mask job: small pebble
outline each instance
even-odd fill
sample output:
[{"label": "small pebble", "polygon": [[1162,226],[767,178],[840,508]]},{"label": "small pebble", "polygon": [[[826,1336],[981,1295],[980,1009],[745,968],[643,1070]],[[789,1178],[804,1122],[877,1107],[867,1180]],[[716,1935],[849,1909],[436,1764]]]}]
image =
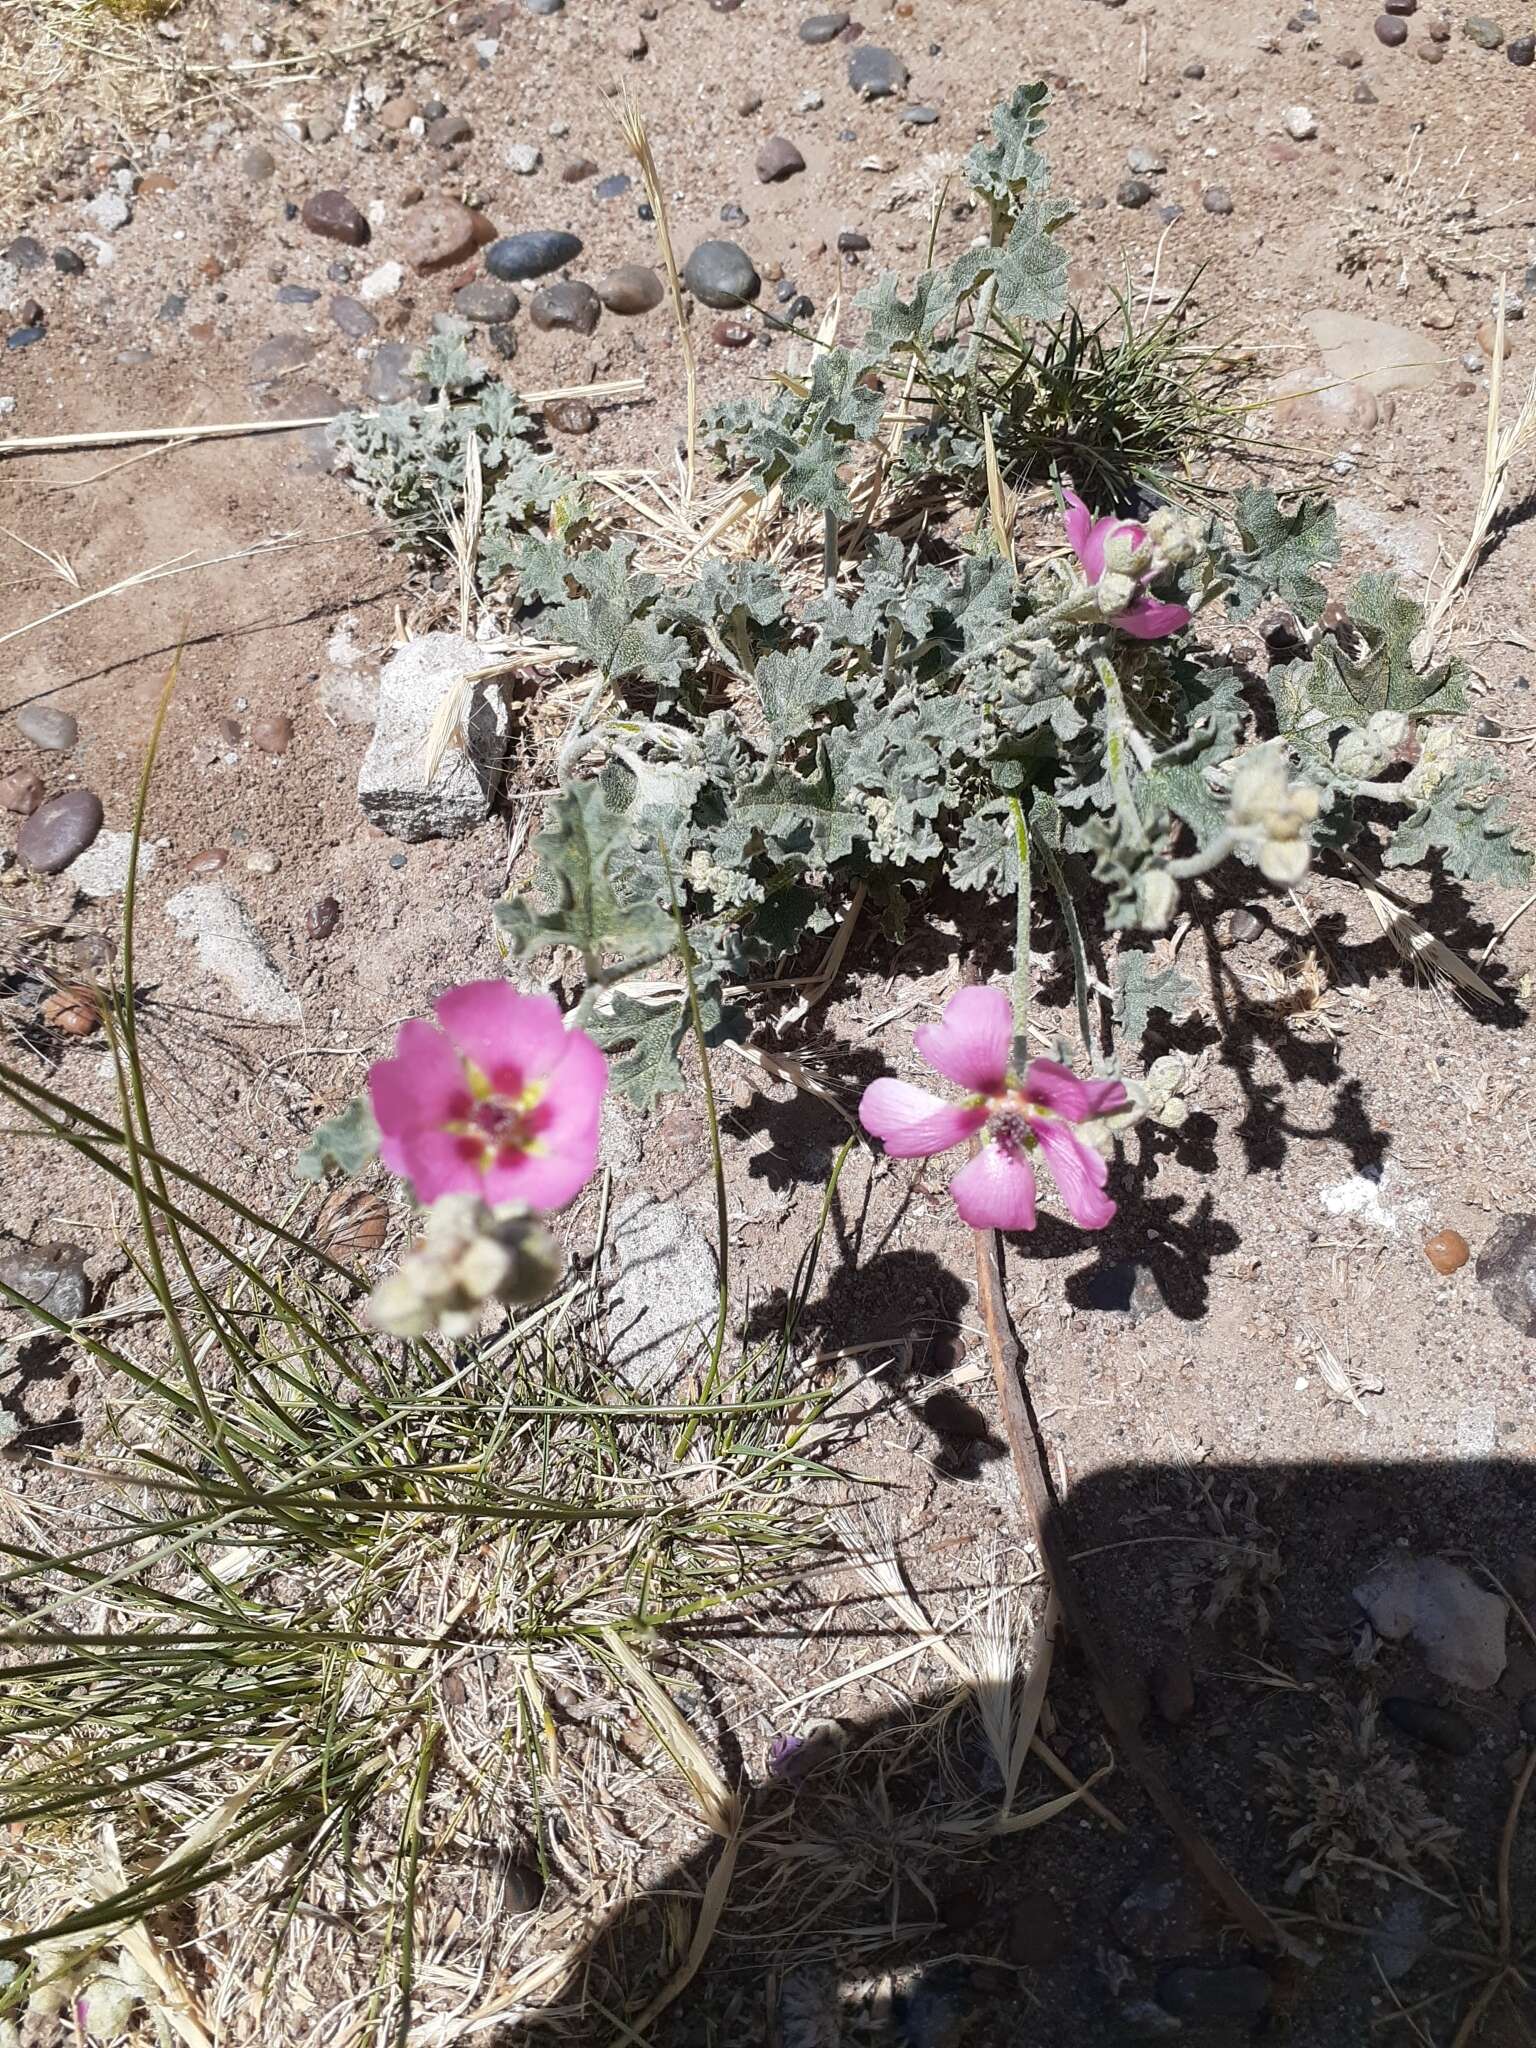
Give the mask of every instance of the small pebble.
[{"label": "small pebble", "polygon": [[1416,47],[1416,54],[1420,60],[1431,65],[1438,64],[1444,61],[1445,50],[1436,43],[1422,43]]},{"label": "small pebble", "polygon": [[566,266],[581,254],[583,244],[576,235],[560,230],[530,230],[494,241],[485,252],[485,264],[490,275],[507,282],[517,282],[542,276]]},{"label": "small pebble", "polygon": [[1405,20],[1390,14],[1384,14],[1376,18],[1374,32],[1378,41],[1388,47],[1399,47],[1407,41],[1409,31]]},{"label": "small pebble", "polygon": [[1116,198],[1119,205],[1128,209],[1140,209],[1153,198],[1153,188],[1144,178],[1128,178],[1120,183],[1116,191]]},{"label": "small pebble", "polygon": [[44,339],[46,335],[46,327],[35,324],[14,329],[6,336],[6,345],[8,349],[17,350],[32,346]]},{"label": "small pebble", "polygon": [[1536,62],[1536,36],[1525,35],[1509,39],[1505,49],[1506,56],[1510,62],[1520,67],[1529,67]]},{"label": "small pebble", "polygon": [[1182,74],[1184,78],[1197,81],[1206,78],[1206,67],[1203,62],[1197,59],[1185,64]]},{"label": "small pebble", "polygon": [[1476,1743],[1474,1730],[1464,1717],[1454,1710],[1412,1698],[1392,1696],[1382,1700],[1382,1711],[1385,1718],[1402,1732],[1449,1756],[1460,1757],[1468,1755]]},{"label": "small pebble", "polygon": [[328,893],[321,896],[311,905],[306,917],[306,933],[313,940],[324,940],[333,933],[340,918],[341,908],[337,899]]},{"label": "small pebble", "polygon": [[1416,13],[1419,0],[1382,0],[1386,12],[1394,16],[1409,17]]},{"label": "small pebble", "polygon": [[453,294],[453,310],[460,317],[476,324],[495,326],[511,321],[520,309],[520,298],[514,287],[493,279],[476,279]]},{"label": "small pebble", "polygon": [[317,289],[294,284],[284,284],[276,292],[276,301],[280,304],[311,304],[317,302],[321,295]]},{"label": "small pebble", "polygon": [[278,872],[281,866],[280,856],[268,849],[258,847],[250,850],[244,856],[243,866],[248,873],[259,876],[269,876]]},{"label": "small pebble", "polygon": [[542,331],[568,331],[588,336],[594,332],[602,310],[600,298],[590,285],[582,281],[567,281],[539,289],[529,302],[529,317],[534,327]]},{"label": "small pebble", "polygon": [[28,703],[16,713],[14,722],[18,731],[35,746],[44,752],[66,752],[75,745],[78,737],[78,724],[73,715],[66,711],[45,703]]},{"label": "small pebble", "polygon": [[723,318],[715,323],[711,331],[714,342],[721,347],[735,349],[749,345],[753,337],[753,328],[741,320]]},{"label": "small pebble", "polygon": [[339,295],[331,299],[329,310],[332,321],[348,337],[355,340],[365,340],[378,332],[378,322],[365,306],[351,296]]},{"label": "small pebble", "polygon": [[1202,206],[1207,213],[1223,216],[1232,214],[1233,202],[1230,194],[1226,188],[1217,185],[1206,188],[1202,196]]},{"label": "small pebble", "polygon": [[1454,1230],[1447,1229],[1438,1233],[1426,1242],[1424,1248],[1425,1254],[1432,1266],[1441,1274],[1452,1274],[1466,1264],[1470,1255],[1470,1248],[1462,1235]]},{"label": "small pebble", "polygon": [[1377,105],[1377,97],[1367,81],[1361,80],[1356,83],[1352,92],[1352,99],[1356,104],[1365,105]]},{"label": "small pebble", "polygon": [[1126,157],[1126,164],[1129,171],[1139,176],[1149,176],[1166,172],[1166,161],[1155,151],[1139,145],[1128,149]]},{"label": "small pebble", "polygon": [[0,260],[10,264],[16,270],[26,272],[42,267],[46,259],[46,252],[43,246],[36,238],[26,235],[18,235],[0,253]]},{"label": "small pebble", "polygon": [[420,102],[405,94],[387,99],[379,108],[377,118],[381,126],[392,132],[404,131],[413,119],[419,118],[421,114]]},{"label": "small pebble", "polygon": [[18,834],[15,851],[21,864],[38,874],[55,874],[63,870],[95,841],[103,822],[103,810],[99,799],[90,790],[72,790],[47,800],[27,817]]},{"label": "small pebble", "polygon": [[595,177],[599,169],[597,163],[586,157],[581,157],[569,161],[563,165],[559,174],[562,183],[569,185],[579,184]]},{"label": "small pebble", "polygon": [[837,11],[805,18],[799,25],[798,36],[803,43],[814,46],[831,42],[849,25],[850,17],[846,11]]},{"label": "small pebble", "polygon": [[478,243],[475,218],[469,209],[449,198],[432,198],[407,210],[399,239],[400,255],[419,274],[426,275],[457,266],[473,257]]},{"label": "small pebble", "polygon": [[447,149],[472,139],[473,133],[472,125],[466,116],[460,113],[446,113],[428,122],[425,137],[431,146],[441,149]]},{"label": "small pebble", "polygon": [[99,1005],[92,990],[84,985],[63,985],[50,993],[40,1006],[40,1015],[44,1024],[66,1036],[79,1038],[91,1035],[101,1026],[101,1015]]},{"label": "small pebble", "polygon": [[622,316],[636,316],[653,310],[663,302],[664,286],[656,271],[648,266],[636,263],[621,265],[605,274],[596,285],[597,296],[609,311]]},{"label": "small pebble", "polygon": [[840,230],[835,241],[840,254],[853,254],[867,252],[872,246],[870,238],[861,231],[849,229]]},{"label": "small pebble", "polygon": [[227,849],[210,845],[198,851],[187,863],[189,872],[199,876],[217,873],[227,865],[229,854]]},{"label": "small pebble", "polygon": [[757,152],[755,167],[758,180],[764,183],[780,182],[805,170],[805,159],[794,143],[780,135],[768,140]]},{"label": "small pebble", "polygon": [[[1486,320],[1481,323],[1476,331],[1476,339],[1484,357],[1492,360],[1498,343],[1498,332],[1496,320]],[[1512,349],[1512,340],[1506,326],[1503,342],[1502,355],[1507,359]]]},{"label": "small pebble", "polygon": [[504,161],[508,169],[516,176],[533,176],[539,169],[543,160],[542,151],[538,146],[524,143],[515,143],[508,146],[504,153]]},{"label": "small pebble", "polygon": [[42,802],[46,786],[38,774],[25,770],[16,770],[0,779],[0,806],[14,814],[30,816]]},{"label": "small pebble", "polygon": [[584,435],[593,431],[597,423],[597,416],[593,408],[584,400],[571,398],[551,402],[544,407],[543,416],[548,426],[556,432],[573,435]]},{"label": "small pebble", "polygon": [[757,297],[761,282],[750,259],[739,245],[726,240],[706,240],[695,247],[682,269],[682,283],[703,304],[716,309],[734,308]]},{"label": "small pebble", "polygon": [[1365,60],[1362,52],[1354,48],[1348,48],[1338,53],[1336,60],[1341,67],[1351,71],[1361,69]]},{"label": "small pebble", "polygon": [[338,131],[335,122],[323,114],[310,117],[307,126],[308,140],[314,144],[322,145],[333,139]]},{"label": "small pebble", "polygon": [[344,193],[334,190],[322,190],[306,199],[301,210],[301,217],[305,226],[316,235],[352,246],[361,246],[369,240],[370,229],[366,218]]},{"label": "small pebble", "polygon": [[900,118],[902,124],[911,127],[926,127],[936,124],[939,118],[939,110],[926,104],[910,104],[902,110]]},{"label": "small pebble", "polygon": [[78,276],[85,274],[86,266],[84,260],[74,251],[66,247],[60,247],[53,252],[53,264],[57,273],[68,276]]},{"label": "small pebble", "polygon": [[1498,50],[1503,44],[1504,38],[1502,28],[1492,19],[1485,17],[1468,17],[1463,22],[1463,35],[1477,46],[1488,51]]},{"label": "small pebble", "polygon": [[1314,138],[1317,133],[1317,120],[1311,109],[1302,104],[1296,104],[1285,110],[1281,121],[1285,131],[1295,142]]},{"label": "small pebble", "polygon": [[903,61],[892,52],[877,45],[861,43],[850,60],[848,68],[848,83],[857,94],[867,99],[891,97],[904,91],[909,81],[909,72]]},{"label": "small pebble", "polygon": [[251,740],[256,747],[269,754],[281,756],[287,752],[293,738],[293,721],[288,715],[279,713],[258,720],[251,726]]}]

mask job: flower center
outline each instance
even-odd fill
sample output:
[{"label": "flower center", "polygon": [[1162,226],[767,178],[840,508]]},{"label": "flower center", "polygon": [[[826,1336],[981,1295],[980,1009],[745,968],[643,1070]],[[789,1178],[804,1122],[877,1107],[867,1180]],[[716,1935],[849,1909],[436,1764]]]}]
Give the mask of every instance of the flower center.
[{"label": "flower center", "polygon": [[514,1094],[497,1088],[476,1067],[465,1067],[470,1099],[463,1113],[443,1127],[458,1140],[460,1155],[480,1171],[488,1171],[493,1165],[512,1165],[519,1157],[538,1150],[539,1110],[544,1090],[540,1083],[532,1083]]},{"label": "flower center", "polygon": [[1008,1105],[999,1110],[989,1121],[988,1138],[1007,1155],[1014,1158],[1022,1158],[1038,1144],[1028,1119],[1019,1107]]}]

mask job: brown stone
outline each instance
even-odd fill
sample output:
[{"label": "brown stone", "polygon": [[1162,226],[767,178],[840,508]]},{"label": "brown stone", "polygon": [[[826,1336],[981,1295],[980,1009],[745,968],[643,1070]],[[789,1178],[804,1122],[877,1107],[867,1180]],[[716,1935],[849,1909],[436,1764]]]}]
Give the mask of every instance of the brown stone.
[{"label": "brown stone", "polygon": [[209,846],[202,849],[191,857],[188,863],[188,871],[195,875],[206,875],[218,872],[227,864],[229,857],[227,849],[221,847]]},{"label": "brown stone", "polygon": [[580,157],[572,160],[563,165],[559,174],[562,183],[569,185],[579,184],[597,176],[600,167],[588,157]]},{"label": "brown stone", "polygon": [[282,755],[286,753],[293,737],[293,721],[287,714],[275,714],[260,719],[252,726],[251,737],[254,744],[264,752],[275,755]]},{"label": "brown stone", "polygon": [[805,170],[806,164],[803,155],[793,142],[781,135],[769,139],[758,151],[755,163],[757,179],[763,183],[780,182]]},{"label": "brown stone", "polygon": [[344,193],[334,190],[325,190],[312,194],[304,203],[301,215],[304,225],[317,235],[351,246],[361,246],[370,239],[370,229],[366,218]]},{"label": "brown stone", "polygon": [[715,323],[711,331],[712,338],[716,344],[724,348],[737,349],[749,345],[753,338],[753,328],[745,322],[729,318],[722,318]]},{"label": "brown stone", "polygon": [[313,940],[322,940],[329,937],[335,929],[341,914],[340,904],[334,896],[327,893],[321,896],[311,905],[306,917],[306,933]]},{"label": "brown stone", "polygon": [[0,780],[0,806],[13,813],[29,817],[43,801],[45,786],[40,776],[26,770],[17,770]]},{"label": "brown stone", "polygon": [[471,258],[477,246],[475,217],[469,209],[448,198],[427,199],[405,215],[400,241],[402,259],[423,276],[451,268]]},{"label": "brown stone", "polygon": [[597,422],[597,416],[593,408],[584,400],[572,398],[549,402],[544,408],[543,416],[548,426],[555,431],[575,435],[584,435],[593,431]]},{"label": "brown stone", "polygon": [[[1498,342],[1497,320],[1491,318],[1482,322],[1476,331],[1476,338],[1481,352],[1492,361]],[[1506,325],[1503,341],[1502,356],[1507,359],[1512,349],[1511,337]]]},{"label": "brown stone", "polygon": [[65,985],[51,992],[41,1004],[41,1017],[45,1024],[66,1036],[85,1037],[100,1028],[101,1019],[99,1006],[93,991],[82,985]]},{"label": "brown stone", "polygon": [[386,101],[379,109],[377,117],[379,124],[389,130],[397,132],[405,130],[412,119],[420,116],[421,106],[417,100],[407,95],[398,95]]},{"label": "brown stone", "polygon": [[1424,1246],[1425,1255],[1437,1272],[1447,1275],[1453,1273],[1466,1264],[1470,1255],[1470,1249],[1462,1234],[1447,1228],[1433,1236]]}]

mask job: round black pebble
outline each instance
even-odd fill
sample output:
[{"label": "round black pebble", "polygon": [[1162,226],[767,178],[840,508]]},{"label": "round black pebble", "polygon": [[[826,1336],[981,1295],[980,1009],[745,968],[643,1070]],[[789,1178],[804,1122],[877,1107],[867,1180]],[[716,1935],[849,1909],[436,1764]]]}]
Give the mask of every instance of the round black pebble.
[{"label": "round black pebble", "polygon": [[1374,25],[1374,32],[1379,42],[1388,47],[1398,47],[1406,42],[1408,35],[1407,23],[1391,14],[1384,14],[1376,18]]},{"label": "round black pebble", "polygon": [[1527,35],[1511,39],[1506,46],[1506,54],[1510,62],[1521,67],[1530,67],[1536,60],[1536,36]]}]

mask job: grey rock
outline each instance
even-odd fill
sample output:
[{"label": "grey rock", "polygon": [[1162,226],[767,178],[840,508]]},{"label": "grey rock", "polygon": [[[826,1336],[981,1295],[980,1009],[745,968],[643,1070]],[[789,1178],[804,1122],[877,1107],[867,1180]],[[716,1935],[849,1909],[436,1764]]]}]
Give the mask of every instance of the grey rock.
[{"label": "grey rock", "polygon": [[602,308],[598,295],[587,282],[572,280],[541,288],[530,300],[529,317],[534,327],[542,331],[568,331],[590,336],[595,330]]},{"label": "grey rock", "polygon": [[1399,47],[1407,41],[1409,32],[1406,22],[1390,14],[1383,14],[1377,18],[1374,24],[1374,32],[1378,42],[1387,47]]},{"label": "grey rock", "polygon": [[452,112],[443,114],[428,122],[426,130],[426,139],[432,146],[445,149],[470,140],[473,134],[472,125],[467,117],[461,113]]},{"label": "grey rock", "polygon": [[625,196],[633,188],[633,182],[627,173],[620,172],[610,174],[600,179],[594,187],[595,197],[603,201],[608,201]]},{"label": "grey rock", "polygon": [[66,752],[74,746],[78,737],[78,722],[69,712],[45,703],[35,702],[23,706],[16,714],[14,722],[19,732],[37,748],[46,752]]},{"label": "grey rock", "polygon": [[657,272],[648,265],[632,263],[617,266],[598,281],[596,288],[599,299],[609,311],[622,316],[637,316],[653,310],[661,304],[664,296],[664,286]]},{"label": "grey rock", "polygon": [[711,239],[697,244],[682,269],[682,282],[689,291],[705,305],[715,308],[734,308],[756,298],[761,288],[761,281],[749,257],[739,245],[731,241]]},{"label": "grey rock", "polygon": [[1139,176],[1149,176],[1166,172],[1166,162],[1155,150],[1137,144],[1127,151],[1126,164],[1129,171]]},{"label": "grey rock", "polygon": [[85,273],[86,265],[83,259],[72,249],[62,246],[53,252],[53,264],[57,273],[64,276],[79,276]]},{"label": "grey rock", "polygon": [[[82,895],[92,900],[102,900],[122,895],[127,887],[133,836],[126,832],[108,832],[102,831],[84,853],[71,863],[66,871],[68,879]],[[140,880],[155,867],[159,852],[152,843],[140,843],[136,874]]]},{"label": "grey rock", "polygon": [[517,282],[542,276],[568,265],[581,254],[583,244],[576,235],[560,230],[531,230],[498,239],[487,248],[485,255],[486,268],[492,277],[508,282]]},{"label": "grey rock", "polygon": [[264,383],[308,366],[318,352],[318,342],[308,337],[294,333],[279,333],[258,344],[252,351],[249,360],[248,373],[252,383]]},{"label": "grey rock", "polygon": [[1116,191],[1116,200],[1121,207],[1134,210],[1144,206],[1154,197],[1153,188],[1146,179],[1132,177],[1121,182]]},{"label": "grey rock", "polygon": [[1220,216],[1230,215],[1233,210],[1233,202],[1229,190],[1220,186],[1211,186],[1206,188],[1202,196],[1202,206],[1207,213]]},{"label": "grey rock", "polygon": [[245,150],[238,159],[240,172],[252,182],[263,182],[270,179],[276,172],[276,161],[271,151],[261,145],[253,145]]},{"label": "grey rock", "polygon": [[701,1333],[708,1335],[718,1310],[718,1276],[714,1252],[690,1213],[679,1203],[639,1193],[625,1200],[614,1216],[609,1238],[609,1360],[620,1377],[642,1394],[678,1384],[697,1352]]},{"label": "grey rock", "polygon": [[510,321],[518,314],[521,302],[518,294],[512,286],[493,279],[476,279],[453,295],[453,310],[462,318],[477,324],[496,325]]},{"label": "grey rock", "polygon": [[[358,787],[359,805],[372,824],[409,843],[466,836],[489,817],[490,799],[475,760],[460,747],[449,750],[429,783],[424,768],[434,723],[446,693],[458,687],[466,671],[484,665],[484,653],[474,641],[449,632],[435,632],[414,639],[393,653],[380,672],[376,731],[361,766]],[[500,695],[491,696],[480,689],[470,715],[471,745],[489,776],[498,769],[497,749],[506,722]]]},{"label": "grey rock", "polygon": [[1511,38],[1506,46],[1506,55],[1509,61],[1519,67],[1529,67],[1536,62],[1536,36],[1525,35]]},{"label": "grey rock", "polygon": [[849,24],[850,16],[847,11],[835,11],[805,18],[799,25],[798,36],[803,43],[814,46],[828,43],[835,39]]},{"label": "grey rock", "polygon": [[1268,2011],[1271,2000],[1271,1983],[1265,1971],[1248,1963],[1208,1965],[1186,1964],[1164,1972],[1157,1982],[1157,2003],[1175,2016],[1201,2024],[1218,2020],[1255,2021]]},{"label": "grey rock", "polygon": [[17,235],[0,254],[0,259],[10,264],[19,272],[27,272],[41,267],[46,260],[46,252],[43,246],[36,238],[26,235]]},{"label": "grey rock", "polygon": [[[91,1282],[85,1270],[87,1255],[83,1248],[66,1242],[32,1246],[12,1237],[0,1238],[5,1248],[0,1255],[0,1280],[40,1308],[63,1322],[74,1322],[88,1313],[91,1305]],[[11,1308],[9,1301],[0,1301],[0,1307]]]},{"label": "grey rock", "polygon": [[23,822],[16,841],[16,856],[21,864],[35,873],[56,874],[68,867],[94,841],[103,823],[103,808],[96,795],[84,789],[65,792],[44,802]]},{"label": "grey rock", "polygon": [[319,289],[293,284],[284,284],[277,290],[276,299],[277,304],[292,304],[309,305],[317,302],[321,296]]},{"label": "grey rock", "polygon": [[1447,1755],[1460,1758],[1469,1755],[1475,1744],[1475,1731],[1466,1718],[1454,1710],[1407,1696],[1389,1696],[1382,1701],[1382,1713],[1389,1723],[1414,1739]]},{"label": "grey rock", "polygon": [[904,108],[900,117],[902,124],[913,127],[926,127],[936,124],[939,119],[939,111],[934,107],[923,104],[911,104]]},{"label": "grey rock", "polygon": [[333,139],[338,131],[336,124],[329,116],[320,114],[310,117],[307,123],[308,140],[312,143],[322,145]]},{"label": "grey rock", "polygon": [[235,1001],[240,1015],[254,1022],[295,1026],[303,1020],[299,1000],[286,986],[245,906],[224,882],[193,882],[166,901],[166,915],[181,937],[194,946],[200,968],[222,984]]},{"label": "grey rock", "polygon": [[122,193],[109,189],[100,193],[83,208],[83,218],[89,227],[103,235],[116,233],[132,219],[132,207]]},{"label": "grey rock", "polygon": [[1480,1252],[1475,1265],[1476,1278],[1487,1291],[1497,1312],[1523,1334],[1536,1338],[1536,1213],[1519,1212],[1504,1216]]},{"label": "grey rock", "polygon": [[514,175],[526,177],[534,175],[539,169],[543,161],[543,153],[538,145],[523,143],[514,143],[507,146],[503,159],[506,166]]},{"label": "grey rock", "polygon": [[894,96],[904,91],[909,79],[909,71],[903,61],[891,51],[880,46],[860,43],[855,50],[848,66],[848,83],[863,98],[872,99]]},{"label": "grey rock", "polygon": [[534,16],[545,17],[553,16],[563,11],[565,0],[522,0],[525,11]]},{"label": "grey rock", "polygon": [[1505,1671],[1506,1604],[1500,1596],[1478,1585],[1462,1567],[1442,1558],[1395,1555],[1387,1559],[1353,1589],[1353,1597],[1368,1616],[1378,1635],[1395,1642],[1410,1637],[1423,1655],[1428,1670],[1446,1682],[1482,1692],[1491,1688]]},{"label": "grey rock", "polygon": [[399,403],[411,398],[425,396],[425,386],[410,374],[410,365],[414,351],[406,343],[386,342],[379,347],[368,367],[366,386],[369,397],[382,404]]},{"label": "grey rock", "polygon": [[1430,1938],[1423,1894],[1399,1892],[1392,1899],[1368,1941],[1370,1953],[1388,1982],[1395,1983],[1405,1976],[1426,1951]]},{"label": "grey rock", "polygon": [[805,170],[806,163],[802,153],[793,142],[781,135],[769,139],[758,151],[755,162],[756,175],[759,181],[765,183],[780,182]]},{"label": "grey rock", "polygon": [[1495,51],[1503,45],[1504,35],[1500,25],[1488,17],[1469,17],[1463,21],[1463,33],[1467,39],[1484,50]]},{"label": "grey rock", "polygon": [[354,340],[366,340],[377,332],[378,322],[364,305],[350,296],[338,295],[331,300],[329,310],[331,318],[342,333]]}]

